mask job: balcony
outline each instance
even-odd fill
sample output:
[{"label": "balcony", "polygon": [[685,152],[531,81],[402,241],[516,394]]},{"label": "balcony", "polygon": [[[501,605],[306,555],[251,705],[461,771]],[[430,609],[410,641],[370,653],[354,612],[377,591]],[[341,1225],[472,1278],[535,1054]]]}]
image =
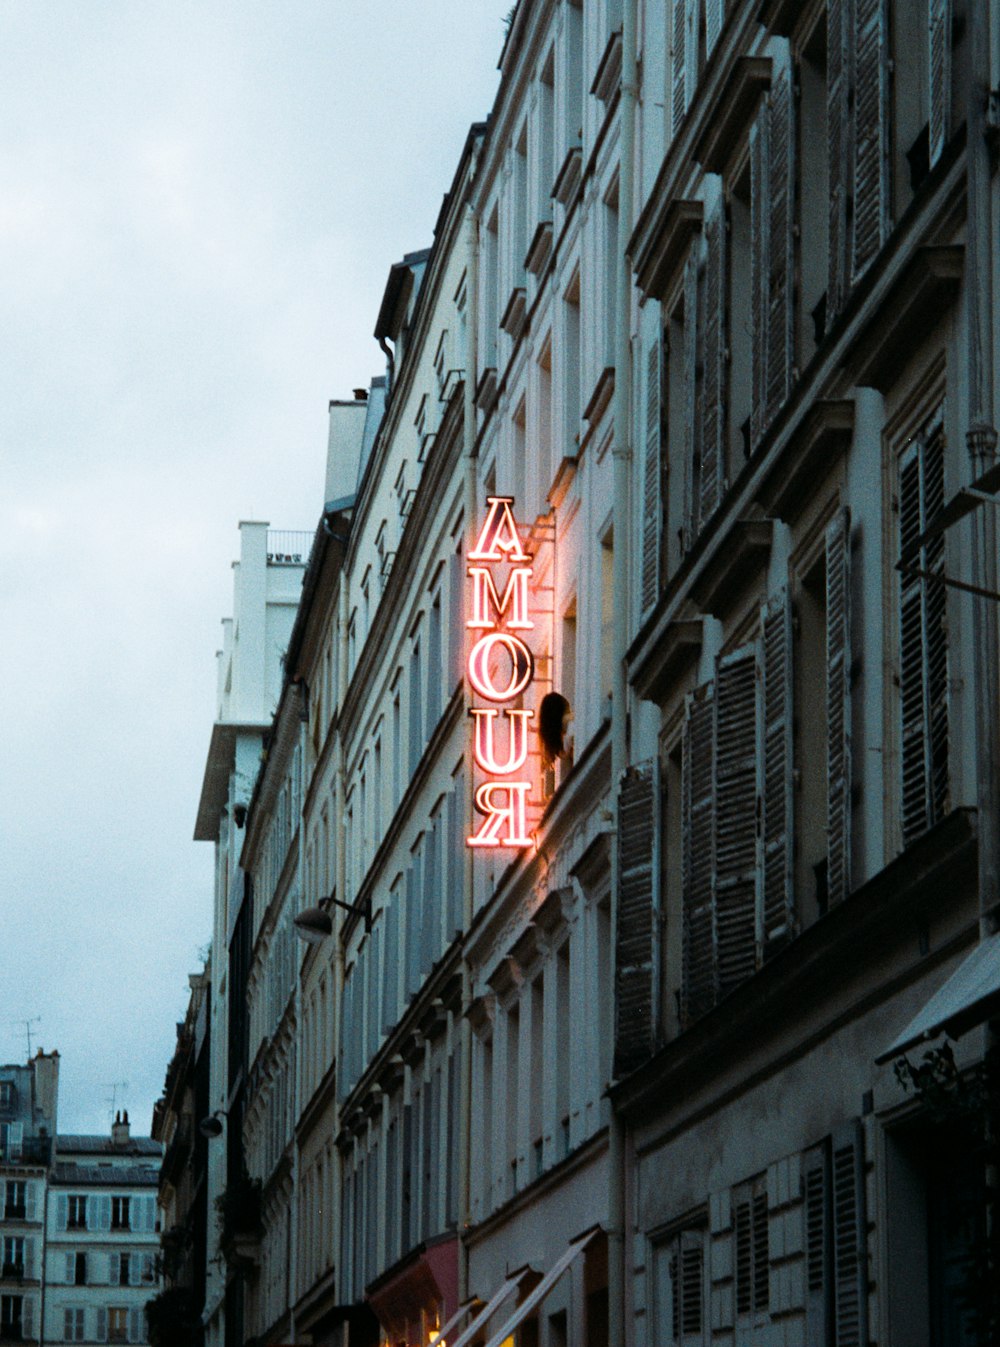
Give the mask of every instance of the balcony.
[{"label": "balcony", "polygon": [[267,564],[276,566],[285,565],[303,565],[307,562],[314,535],[307,531],[283,530],[267,530]]}]

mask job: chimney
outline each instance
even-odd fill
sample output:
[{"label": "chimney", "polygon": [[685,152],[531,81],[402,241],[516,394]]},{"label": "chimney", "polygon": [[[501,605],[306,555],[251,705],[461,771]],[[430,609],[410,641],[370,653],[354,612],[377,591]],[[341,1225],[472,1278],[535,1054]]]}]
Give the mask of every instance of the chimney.
[{"label": "chimney", "polygon": [[120,1110],[117,1114],[111,1129],[111,1138],[113,1146],[124,1146],[130,1139],[130,1128],[127,1110],[123,1114]]}]

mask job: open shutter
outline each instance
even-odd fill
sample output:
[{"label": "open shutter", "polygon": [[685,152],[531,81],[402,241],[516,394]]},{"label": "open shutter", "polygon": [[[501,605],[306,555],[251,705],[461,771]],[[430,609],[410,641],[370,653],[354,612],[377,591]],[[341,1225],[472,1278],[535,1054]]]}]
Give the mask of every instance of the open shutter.
[{"label": "open shutter", "polygon": [[813,1347],[829,1347],[830,1332],[832,1248],[830,1223],[831,1217],[829,1194],[829,1151],[825,1142],[807,1151],[803,1157],[804,1217],[805,1225],[805,1287],[806,1341]]},{"label": "open shutter", "polygon": [[651,344],[647,353],[646,370],[646,398],[641,569],[641,602],[643,614],[651,610],[659,595],[662,503],[661,404],[661,342],[658,336]]},{"label": "open shutter", "polygon": [[752,368],[751,373],[751,448],[756,449],[766,425],[767,351],[767,316],[769,312],[768,213],[768,138],[769,116],[766,102],[761,104],[756,118],[750,130],[751,209],[750,214],[750,304]]},{"label": "open shutter", "polygon": [[704,296],[704,337],[702,345],[702,404],[703,410],[701,434],[699,528],[703,526],[716,510],[724,490],[725,464],[724,440],[725,428],[725,252],[726,245],[724,212],[721,201],[705,228],[706,254]]},{"label": "open shutter", "polygon": [[8,1141],[8,1152],[10,1160],[16,1161],[21,1158],[23,1143],[23,1123],[18,1121],[9,1124]]},{"label": "open shutter", "polygon": [[25,1181],[25,1220],[31,1222],[36,1220],[36,1203],[38,1194],[36,1182],[29,1180]]},{"label": "open shutter", "polygon": [[143,1310],[139,1307],[130,1307],[129,1314],[128,1334],[130,1343],[139,1343],[143,1341],[142,1324]]},{"label": "open shutter", "polygon": [[64,1280],[66,1284],[73,1284],[75,1281],[75,1255],[72,1251],[65,1254],[65,1263]]},{"label": "open shutter", "polygon": [[386,911],[385,970],[382,989],[383,993],[382,1020],[383,1032],[387,1035],[396,1023],[396,995],[398,954],[399,894],[391,890],[389,897],[389,903]]},{"label": "open shutter", "polygon": [[929,41],[928,47],[929,63],[928,76],[929,98],[929,162],[932,167],[940,157],[948,138],[948,125],[951,94],[951,55],[950,48],[951,26],[951,0],[929,0],[928,9]]},{"label": "open shutter", "polygon": [[775,72],[766,106],[762,113],[768,120],[767,208],[769,217],[767,235],[767,343],[764,427],[771,423],[787,399],[791,388],[794,354],[794,234],[795,147],[794,116],[790,56],[786,44],[781,58],[774,61]]},{"label": "open shutter", "polygon": [[792,856],[793,770],[792,726],[792,629],[790,597],[787,587],[766,605],[762,613],[762,712],[763,736],[762,827],[762,911],[764,955],[779,941],[787,939],[794,927]]},{"label": "open shutter", "polygon": [[22,1298],[21,1305],[21,1327],[23,1340],[32,1341],[35,1337],[34,1324],[34,1310],[35,1306],[34,1297],[29,1295]]},{"label": "open shutter", "polygon": [[34,1270],[35,1250],[35,1239],[26,1236],[24,1246],[24,1275],[26,1279],[32,1279],[36,1275]]},{"label": "open shutter", "polygon": [[683,983],[683,1019],[688,1025],[711,1009],[717,998],[716,957],[713,893],[713,819],[715,803],[713,763],[713,687],[709,683],[690,697],[684,731],[682,769]]},{"label": "open shutter", "polygon": [[676,138],[687,107],[686,64],[685,55],[686,19],[687,0],[673,0],[671,70],[672,134]]},{"label": "open shutter", "polygon": [[758,800],[757,705],[757,666],[754,647],[746,647],[717,661],[714,732],[715,782],[715,894],[719,995],[723,996],[753,974],[758,962],[757,885],[757,804]]},{"label": "open shutter", "polygon": [[617,1079],[647,1060],[654,1047],[654,972],[656,965],[654,945],[659,933],[656,916],[658,796],[656,762],[650,761],[628,768],[622,776],[619,799],[619,888],[616,951],[616,1022],[614,1074]]},{"label": "open shutter", "polygon": [[832,1213],[835,1341],[838,1347],[863,1347],[867,1340],[867,1255],[864,1199],[863,1142],[860,1125],[856,1120],[837,1130],[832,1141]]},{"label": "open shutter", "polygon": [[[929,748],[928,821],[930,825],[940,820],[948,809],[949,785],[948,761],[949,755],[947,592],[945,584],[924,582],[928,737]],[[922,447],[922,498],[924,527],[940,515],[945,503],[943,411],[939,408],[924,432]],[[924,550],[926,568],[936,574],[944,574],[945,537],[942,533],[929,540]]]},{"label": "open shutter", "polygon": [[145,1284],[152,1284],[155,1280],[155,1262],[153,1254],[142,1254],[142,1279]]},{"label": "open shutter", "polygon": [[130,1286],[139,1286],[141,1283],[141,1255],[134,1252],[129,1257],[129,1264],[128,1269]]},{"label": "open shutter", "polygon": [[696,536],[696,526],[699,472],[700,432],[698,409],[698,361],[700,346],[698,299],[698,258],[696,248],[692,247],[687,260],[684,277],[684,329],[683,333],[685,469],[684,478],[684,545],[686,550],[692,546]]},{"label": "open shutter", "polygon": [[855,20],[855,45],[853,227],[851,273],[852,285],[862,275],[887,237],[889,217],[889,106],[888,91],[889,51],[886,0],[853,0]]},{"label": "open shutter", "polygon": [[840,509],[827,527],[825,541],[826,581],[826,687],[827,709],[827,882],[828,900],[831,905],[843,900],[851,891],[851,692],[850,515],[847,508]]},{"label": "open shutter", "polygon": [[107,1307],[99,1306],[96,1311],[96,1337],[98,1342],[103,1342],[107,1341],[108,1324]]},{"label": "open shutter", "polygon": [[77,1337],[75,1321],[75,1313],[73,1309],[69,1308],[64,1308],[64,1332],[63,1336],[65,1341],[76,1341]]},{"label": "open shutter", "polygon": [[120,1284],[121,1276],[121,1255],[117,1252],[113,1252],[109,1254],[108,1263],[109,1268],[108,1279],[110,1285],[116,1286]]},{"label": "open shutter", "polygon": [[111,1229],[111,1211],[112,1203],[110,1195],[102,1195],[96,1198],[88,1199],[88,1228],[90,1228],[91,1215],[90,1210],[96,1201],[97,1207],[97,1228],[106,1231]]},{"label": "open shutter", "polygon": [[724,19],[724,0],[705,0],[706,54],[710,56],[719,37]]},{"label": "open shutter", "polygon": [[68,1195],[61,1193],[56,1197],[56,1220],[58,1231],[66,1231],[68,1227]]},{"label": "open shutter", "polygon": [[844,305],[847,289],[848,199],[851,192],[850,109],[851,53],[850,0],[827,0],[827,126],[829,179],[828,254],[828,280],[826,296],[826,329]]}]

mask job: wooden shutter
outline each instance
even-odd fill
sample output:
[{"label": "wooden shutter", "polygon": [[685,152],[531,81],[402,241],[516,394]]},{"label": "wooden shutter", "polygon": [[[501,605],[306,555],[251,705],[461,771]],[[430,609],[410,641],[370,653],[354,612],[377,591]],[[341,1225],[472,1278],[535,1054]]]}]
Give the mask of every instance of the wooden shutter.
[{"label": "wooden shutter", "polygon": [[22,1335],[25,1340],[31,1340],[35,1338],[34,1325],[34,1298],[30,1296],[23,1296],[21,1302],[21,1323]]},{"label": "wooden shutter", "polygon": [[704,293],[704,316],[702,350],[702,410],[700,470],[699,529],[703,526],[716,510],[724,490],[725,464],[725,312],[726,296],[725,273],[725,222],[721,201],[705,228],[706,251]]},{"label": "wooden shutter", "polygon": [[855,36],[853,216],[851,276],[852,284],[862,275],[887,237],[889,217],[889,104],[888,91],[889,51],[886,0],[854,0]]},{"label": "wooden shutter", "polygon": [[761,838],[762,932],[765,958],[770,947],[792,934],[794,927],[793,879],[792,866],[793,851],[792,626],[790,597],[787,587],[764,607],[761,618],[762,640],[762,725],[763,753]]},{"label": "wooden shutter", "polygon": [[617,1079],[631,1071],[648,1058],[654,1047],[654,973],[656,966],[654,944],[658,937],[657,904],[657,860],[658,774],[653,760],[626,769],[620,784],[618,820],[619,882],[616,953],[616,1022],[614,1074]]},{"label": "wooden shutter", "polygon": [[685,55],[686,21],[687,0],[673,0],[672,32],[671,79],[672,131],[675,139],[687,108],[687,69]]},{"label": "wooden shutter", "polygon": [[805,1229],[805,1288],[806,1340],[812,1347],[829,1347],[830,1333],[832,1248],[830,1222],[831,1218],[829,1194],[829,1150],[825,1142],[807,1151],[803,1157],[804,1217]]},{"label": "wooden shutter", "polygon": [[66,1284],[73,1284],[75,1281],[75,1255],[72,1251],[65,1254],[65,1269],[64,1280]]},{"label": "wooden shutter", "polygon": [[826,689],[827,711],[827,886],[830,905],[842,900],[851,892],[851,793],[852,771],[851,736],[851,688],[850,515],[846,507],[836,514],[826,530],[825,545],[826,577]]},{"label": "wooden shutter", "polygon": [[661,342],[658,336],[649,346],[646,363],[646,399],[641,571],[641,604],[644,615],[653,608],[659,595],[662,503],[661,404],[661,371],[662,353]]},{"label": "wooden shutter", "polygon": [[144,1336],[142,1329],[142,1322],[143,1312],[140,1307],[131,1307],[129,1310],[129,1323],[128,1327],[129,1341],[132,1343],[142,1343]]},{"label": "wooden shutter", "polygon": [[102,1342],[107,1341],[108,1321],[107,1307],[99,1306],[96,1311],[96,1335],[97,1341]]},{"label": "wooden shutter", "polygon": [[34,1276],[34,1239],[30,1237],[25,1237],[23,1261],[24,1267],[24,1278],[31,1280]]},{"label": "wooden shutter", "polygon": [[60,1193],[56,1199],[56,1214],[57,1228],[61,1231],[67,1230],[68,1226],[68,1195]]},{"label": "wooden shutter", "polygon": [[669,1282],[669,1319],[672,1347],[692,1347],[703,1342],[704,1310],[704,1236],[701,1230],[684,1230],[675,1238],[670,1249],[667,1267]]},{"label": "wooden shutter", "polygon": [[141,1283],[141,1271],[140,1254],[133,1252],[129,1255],[128,1276],[129,1286],[139,1286]]},{"label": "wooden shutter", "polygon": [[[942,817],[948,806],[948,763],[949,737],[947,687],[946,590],[941,583],[903,574],[901,582],[900,607],[900,689],[902,757],[901,812],[904,845],[909,843]],[[945,539],[939,534],[917,549],[913,541],[942,510],[944,499],[944,439],[941,409],[909,447],[900,462],[900,538],[902,559],[933,576],[943,572]]]},{"label": "wooden shutter", "polygon": [[25,1183],[25,1218],[28,1222],[36,1220],[36,1202],[38,1194],[36,1183],[28,1179]]},{"label": "wooden shutter", "polygon": [[757,731],[757,665],[753,647],[746,647],[717,661],[714,730],[715,790],[714,824],[715,898],[719,996],[723,996],[753,974],[758,962],[758,934],[756,897],[758,772]]},{"label": "wooden shutter", "polygon": [[688,1025],[712,1008],[717,998],[716,951],[713,893],[713,819],[715,807],[715,786],[713,768],[713,686],[709,684],[696,691],[689,700],[682,751],[683,1016]]},{"label": "wooden shutter", "polygon": [[75,1310],[68,1308],[64,1308],[64,1339],[67,1341],[77,1341],[77,1336],[75,1322]]},{"label": "wooden shutter", "polygon": [[684,278],[684,329],[683,333],[685,462],[684,485],[684,519],[683,530],[685,551],[692,546],[696,536],[697,507],[699,474],[700,432],[698,409],[698,361],[700,346],[698,299],[698,258],[696,249],[692,247],[686,264]]},{"label": "wooden shutter", "polygon": [[764,113],[768,121],[767,154],[767,202],[768,220],[766,257],[767,293],[766,300],[767,343],[764,427],[771,423],[787,399],[791,388],[794,357],[794,230],[795,152],[794,109],[790,56],[786,42],[781,58],[774,61],[775,72]]},{"label": "wooden shutter", "polygon": [[850,136],[851,122],[850,98],[852,50],[851,0],[827,0],[827,126],[829,181],[828,250],[828,280],[826,296],[826,329],[845,304],[847,290],[848,202],[852,188]]},{"label": "wooden shutter", "polygon": [[398,981],[398,943],[400,894],[394,889],[390,890],[388,907],[385,914],[386,930],[384,957],[382,1020],[383,1033],[387,1036],[395,1025],[397,1018],[396,996]]},{"label": "wooden shutter", "polygon": [[940,157],[948,138],[951,91],[951,0],[928,0],[929,52],[928,84],[929,92],[929,163],[932,167]]},{"label": "wooden shutter", "polygon": [[867,1250],[864,1193],[863,1142],[860,1125],[856,1120],[835,1132],[832,1144],[832,1184],[833,1300],[836,1347],[864,1347],[867,1341]]},{"label": "wooden shutter", "polygon": [[23,1143],[23,1122],[17,1121],[10,1123],[8,1134],[9,1159],[15,1161],[21,1158]]},{"label": "wooden shutter", "polygon": [[87,1198],[87,1205],[88,1210],[87,1221],[88,1229],[91,1225],[91,1209],[96,1202],[97,1208],[97,1228],[103,1230],[111,1230],[111,1208],[112,1204],[110,1195],[103,1195],[93,1199]]},{"label": "wooden shutter", "polygon": [[762,103],[750,132],[751,209],[750,214],[750,309],[751,331],[751,449],[757,447],[766,426],[767,354],[767,317],[769,313],[768,285],[769,281],[768,246],[769,213],[767,209],[768,188],[767,183],[769,159],[768,146],[769,115],[766,103]]},{"label": "wooden shutter", "polygon": [[705,0],[706,54],[710,56],[720,35],[724,19],[724,0]]},{"label": "wooden shutter", "polygon": [[121,1270],[121,1255],[117,1252],[113,1252],[109,1254],[108,1264],[109,1268],[108,1279],[110,1285],[116,1286],[120,1284]]}]

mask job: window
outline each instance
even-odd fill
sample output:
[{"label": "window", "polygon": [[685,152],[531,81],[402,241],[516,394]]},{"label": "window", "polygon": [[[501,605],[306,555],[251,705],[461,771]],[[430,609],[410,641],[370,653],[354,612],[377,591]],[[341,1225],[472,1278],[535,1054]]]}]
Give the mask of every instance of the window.
[{"label": "window", "polygon": [[0,1124],[0,1159],[15,1161],[21,1158],[23,1142],[23,1122],[5,1122]]},{"label": "window", "polygon": [[907,444],[899,459],[899,515],[900,557],[907,565],[900,582],[899,649],[901,768],[900,798],[902,839],[904,847],[942,818],[949,808],[949,741],[948,662],[945,585],[926,578],[944,573],[944,536],[939,534],[917,547],[914,542],[943,508],[945,492],[943,406],[939,406]]},{"label": "window", "polygon": [[26,1186],[25,1181],[7,1180],[6,1187],[4,1214],[7,1219],[26,1219]]},{"label": "window", "polygon": [[86,1339],[85,1327],[85,1309],[81,1307],[65,1307],[64,1312],[64,1339],[68,1342],[80,1342]]},{"label": "window", "polygon": [[0,1300],[0,1337],[14,1341],[19,1341],[30,1332],[25,1310],[28,1303],[22,1295],[1,1295]]},{"label": "window", "polygon": [[9,1277],[19,1277],[25,1275],[25,1241],[23,1237],[7,1237],[2,1240],[2,1275]]},{"label": "window", "polygon": [[128,1342],[128,1310],[124,1307],[110,1307],[107,1312],[108,1317],[107,1336],[107,1342]]},{"label": "window", "polygon": [[653,1245],[651,1252],[654,1304],[653,1340],[671,1347],[694,1347],[706,1341],[704,1230],[698,1229],[685,1229]]},{"label": "window", "polygon": [[111,1229],[124,1230],[130,1229],[130,1199],[125,1195],[111,1198]]},{"label": "window", "polygon": [[0,1110],[7,1111],[11,1111],[15,1107],[16,1101],[16,1089],[14,1083],[8,1080],[0,1080]]}]

